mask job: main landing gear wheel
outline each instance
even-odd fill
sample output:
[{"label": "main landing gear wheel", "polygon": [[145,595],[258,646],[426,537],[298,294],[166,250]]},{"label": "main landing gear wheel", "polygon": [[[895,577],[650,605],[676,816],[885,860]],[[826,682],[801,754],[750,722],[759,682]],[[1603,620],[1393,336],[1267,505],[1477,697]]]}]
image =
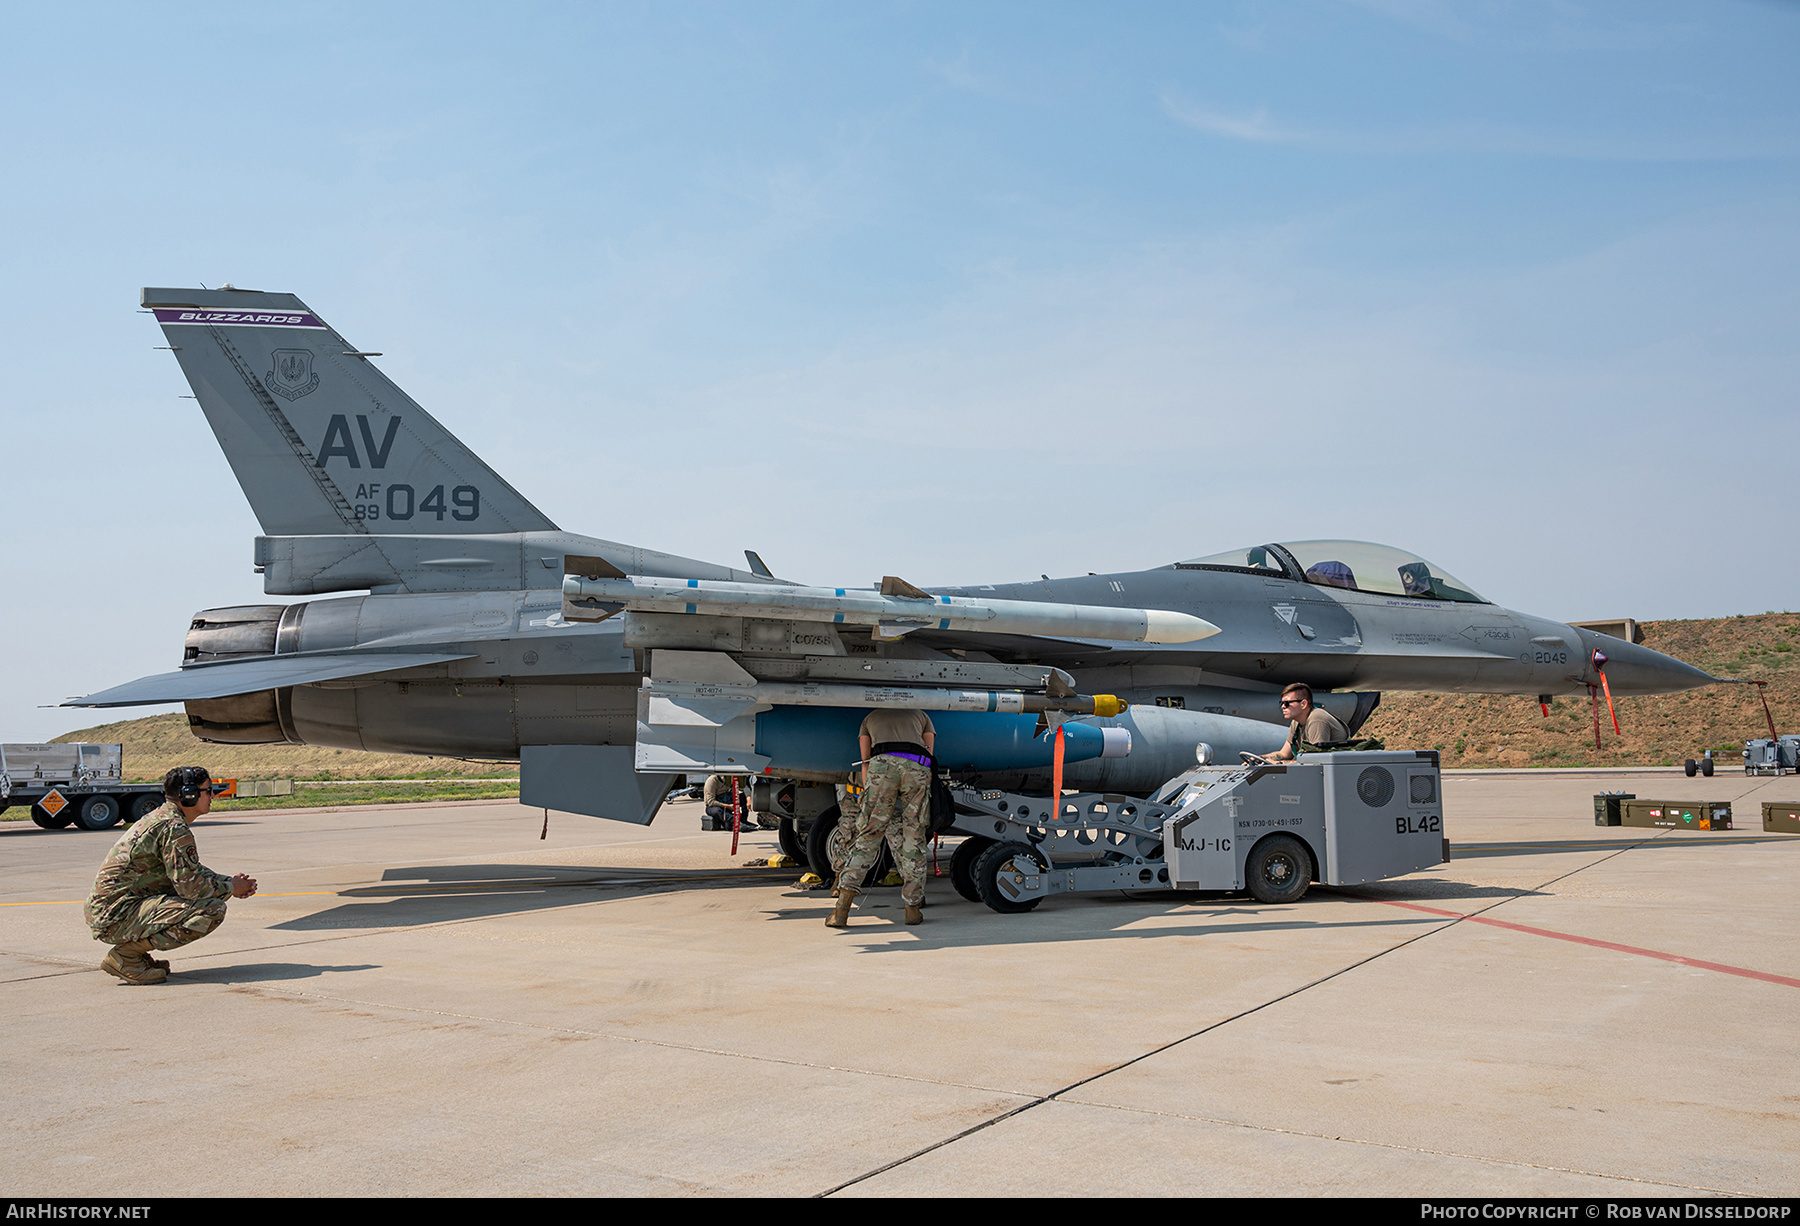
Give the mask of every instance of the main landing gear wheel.
[{"label": "main landing gear wheel", "polygon": [[1687,777],[1691,778],[1697,776],[1699,769],[1699,765],[1695,759],[1690,758],[1685,760],[1684,765],[1684,772]]},{"label": "main landing gear wheel", "polygon": [[834,871],[829,861],[828,850],[831,835],[840,818],[840,809],[833,805],[815,818],[805,837],[806,860],[815,874],[827,881],[831,880]]},{"label": "main landing gear wheel", "polygon": [[973,875],[982,902],[991,909],[1001,913],[1023,913],[1035,908],[1042,900],[1042,896],[1022,900],[1019,894],[1017,877],[1023,872],[1047,872],[1047,863],[1040,853],[1028,845],[1020,842],[997,842],[984,849],[975,860]]},{"label": "main landing gear wheel", "polygon": [[983,900],[974,875],[975,864],[982,852],[994,845],[995,840],[981,836],[972,836],[965,839],[957,848],[953,855],[950,867],[951,881],[957,893],[968,901],[979,903]]},{"label": "main landing gear wheel", "polygon": [[777,832],[779,845],[783,854],[803,865],[810,864],[810,857],[808,853],[805,840],[798,830],[795,820],[790,818],[784,818],[779,821]]},{"label": "main landing gear wheel", "polygon": [[1311,880],[1311,858],[1304,845],[1291,836],[1278,834],[1267,837],[1254,847],[1245,865],[1246,884],[1251,894],[1261,903],[1276,905],[1297,902],[1306,892]]},{"label": "main landing gear wheel", "polygon": [[[842,810],[837,806],[832,806],[815,819],[806,837],[806,859],[814,873],[827,882],[833,879],[835,871],[829,860],[829,848],[832,835],[840,820]],[[875,863],[865,876],[860,889],[866,890],[883,879],[895,867],[890,848],[884,840]]]}]

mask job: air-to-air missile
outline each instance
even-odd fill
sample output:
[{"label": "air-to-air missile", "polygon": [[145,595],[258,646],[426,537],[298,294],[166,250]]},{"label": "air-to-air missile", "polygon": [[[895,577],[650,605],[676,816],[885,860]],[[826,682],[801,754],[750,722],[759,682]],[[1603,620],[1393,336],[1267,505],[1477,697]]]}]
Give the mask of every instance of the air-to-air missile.
[{"label": "air-to-air missile", "polygon": [[1168,610],[935,596],[891,576],[877,590],[812,587],[627,575],[600,558],[569,556],[565,564],[586,569],[564,575],[565,619],[597,621],[620,611],[759,617],[869,627],[877,638],[896,638],[921,629],[1169,644],[1194,642],[1219,633],[1218,627],[1200,617]]}]

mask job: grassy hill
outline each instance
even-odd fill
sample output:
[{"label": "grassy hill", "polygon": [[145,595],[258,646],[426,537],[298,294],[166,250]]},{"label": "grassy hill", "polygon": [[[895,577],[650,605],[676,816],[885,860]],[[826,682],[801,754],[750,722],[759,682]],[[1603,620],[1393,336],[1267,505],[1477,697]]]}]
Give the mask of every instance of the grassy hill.
[{"label": "grassy hill", "polygon": [[204,765],[217,777],[321,779],[415,779],[517,777],[517,762],[476,762],[453,758],[376,753],[306,746],[274,745],[223,745],[201,742],[190,733],[185,712],[173,712],[81,729],[55,739],[60,742],[121,743],[124,747],[124,768],[128,779],[160,779],[168,769],[182,765]]},{"label": "grassy hill", "polygon": [[[1533,698],[1389,693],[1363,730],[1394,747],[1440,748],[1445,767],[1674,765],[1711,747],[1726,765],[1740,763],[1743,740],[1769,735],[1761,704],[1752,685],[1718,685],[1674,695],[1614,699],[1623,736],[1615,735],[1601,695],[1602,748],[1595,751],[1592,710],[1586,695],[1558,698],[1545,719]],[[1730,618],[1644,623],[1645,646],[1674,656],[1716,675],[1768,681],[1765,694],[1779,732],[1800,731],[1800,614],[1774,613]]]},{"label": "grassy hill", "polygon": [[[1395,747],[1441,748],[1446,766],[1672,765],[1710,746],[1734,763],[1745,739],[1768,734],[1754,686],[1721,685],[1677,695],[1614,699],[1624,736],[1615,736],[1602,703],[1602,749],[1595,751],[1591,709],[1585,696],[1558,699],[1545,719],[1532,698],[1388,693],[1364,730]],[[134,779],[155,779],[172,766],[199,763],[221,776],[312,779],[483,778],[516,776],[518,765],[299,746],[228,746],[199,743],[188,730],[185,715],[178,712],[86,728],[56,739],[124,743],[126,772]],[[1717,675],[1768,680],[1767,697],[1780,732],[1800,730],[1800,614],[1770,614],[1717,619],[1645,623],[1646,644]]]}]

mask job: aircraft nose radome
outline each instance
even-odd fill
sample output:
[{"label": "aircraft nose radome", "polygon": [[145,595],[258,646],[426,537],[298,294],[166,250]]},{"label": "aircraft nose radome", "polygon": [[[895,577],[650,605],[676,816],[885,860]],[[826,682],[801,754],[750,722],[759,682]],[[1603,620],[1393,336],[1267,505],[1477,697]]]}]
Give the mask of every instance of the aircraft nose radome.
[{"label": "aircraft nose radome", "polygon": [[1604,672],[1614,694],[1658,694],[1679,692],[1715,683],[1718,679],[1700,669],[1668,655],[1606,635],[1578,629],[1590,661],[1596,649],[1607,657]]}]

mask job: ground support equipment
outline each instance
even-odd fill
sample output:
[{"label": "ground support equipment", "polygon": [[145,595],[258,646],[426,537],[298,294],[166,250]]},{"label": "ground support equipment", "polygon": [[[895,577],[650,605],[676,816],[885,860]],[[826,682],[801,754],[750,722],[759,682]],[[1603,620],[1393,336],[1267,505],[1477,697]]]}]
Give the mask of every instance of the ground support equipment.
[{"label": "ground support equipment", "polygon": [[1295,763],[1195,768],[1167,782],[1148,799],[1101,792],[1064,795],[1060,801],[964,786],[955,788],[955,831],[969,836],[953,858],[952,879],[959,892],[1002,912],[1025,912],[1053,894],[1124,890],[1247,890],[1260,901],[1273,904],[1298,901],[1313,880],[1330,885],[1360,884],[1446,863],[1450,849],[1442,827],[1441,779],[1435,751],[1310,753]]}]

